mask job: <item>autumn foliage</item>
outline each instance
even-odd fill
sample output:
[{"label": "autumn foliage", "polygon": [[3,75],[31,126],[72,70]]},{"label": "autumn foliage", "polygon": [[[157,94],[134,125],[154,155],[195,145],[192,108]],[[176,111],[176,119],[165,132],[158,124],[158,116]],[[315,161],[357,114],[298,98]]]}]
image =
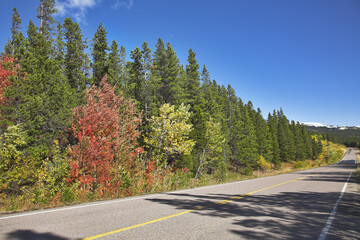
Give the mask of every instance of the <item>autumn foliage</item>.
[{"label": "autumn foliage", "polygon": [[14,62],[15,62],[15,59],[11,57],[4,55],[0,60],[0,105],[4,105],[6,98],[4,95],[6,88],[7,88],[11,85],[11,81],[9,81],[9,78],[17,75],[17,67]]},{"label": "autumn foliage", "polygon": [[67,181],[78,181],[83,188],[88,190],[105,189],[108,191],[114,191],[120,187],[122,183],[122,176],[130,171],[131,167],[136,156],[143,151],[141,147],[136,148],[137,140],[140,135],[139,127],[141,123],[141,117],[137,112],[135,102],[131,100],[126,100],[120,95],[118,96],[114,94],[114,88],[107,83],[107,79],[105,76],[101,81],[99,88],[94,85],[85,91],[85,105],[76,107],[73,111],[73,115],[75,122],[72,127],[73,133],[78,142],[69,148],[69,152],[71,156],[70,165],[70,179]]}]

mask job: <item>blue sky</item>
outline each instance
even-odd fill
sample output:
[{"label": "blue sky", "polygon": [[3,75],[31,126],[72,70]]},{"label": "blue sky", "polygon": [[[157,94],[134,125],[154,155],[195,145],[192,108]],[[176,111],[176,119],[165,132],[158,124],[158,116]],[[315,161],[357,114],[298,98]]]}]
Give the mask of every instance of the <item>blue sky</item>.
[{"label": "blue sky", "polygon": [[[126,48],[128,54],[136,47],[140,47],[145,40],[154,51],[156,41],[160,37],[166,42],[170,42],[181,61],[185,66],[189,47],[195,51],[200,66],[206,65],[212,78],[220,84],[231,85],[244,102],[251,100],[255,108],[259,107],[265,116],[274,109],[282,107],[288,119],[304,122],[320,122],[326,124],[360,126],[360,1],[354,0],[177,0],[58,0],[60,12],[54,19],[62,22],[65,17],[70,17],[79,22],[85,37],[91,40],[100,22],[106,27],[108,34],[108,44],[115,40]],[[10,34],[12,8],[16,7],[23,21],[22,28],[25,33],[30,18],[39,26],[35,13],[39,0],[1,0],[0,17],[0,46],[2,50]]]}]

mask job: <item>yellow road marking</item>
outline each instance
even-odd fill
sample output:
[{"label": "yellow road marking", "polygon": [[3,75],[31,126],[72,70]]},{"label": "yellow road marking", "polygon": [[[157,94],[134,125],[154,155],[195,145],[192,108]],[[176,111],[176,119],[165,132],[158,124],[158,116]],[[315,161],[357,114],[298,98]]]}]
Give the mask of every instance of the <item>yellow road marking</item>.
[{"label": "yellow road marking", "polygon": [[[121,232],[139,227],[146,225],[175,217],[182,215],[199,210],[209,207],[211,205],[207,205],[207,206],[198,207],[198,208],[185,211],[181,212],[161,218],[155,219],[150,221],[120,229],[90,237],[83,239],[84,240],[91,240],[96,239],[114,234]],[[292,180],[288,181],[268,187],[257,190],[244,194],[238,196],[232,197],[229,199],[222,200],[215,203],[213,204],[226,204],[234,201],[235,200],[241,199],[247,196],[250,196],[255,193],[269,189],[286,184],[292,182],[298,181],[302,179],[314,175],[308,175]]]}]

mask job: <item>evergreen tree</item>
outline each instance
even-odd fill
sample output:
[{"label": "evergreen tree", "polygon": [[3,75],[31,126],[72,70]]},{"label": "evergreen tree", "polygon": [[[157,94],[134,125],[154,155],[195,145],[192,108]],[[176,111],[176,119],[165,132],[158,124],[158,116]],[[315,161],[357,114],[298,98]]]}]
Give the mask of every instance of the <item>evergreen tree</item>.
[{"label": "evergreen tree", "polygon": [[38,13],[37,16],[40,20],[40,29],[39,27],[40,34],[43,34],[46,40],[50,42],[51,42],[51,36],[52,26],[55,22],[55,21],[52,16],[52,15],[57,13],[58,12],[56,8],[55,7],[55,0],[40,0],[40,4],[37,8]]},{"label": "evergreen tree", "polygon": [[126,91],[129,97],[135,99],[137,103],[138,109],[143,110],[144,110],[144,74],[142,58],[142,54],[140,48],[139,49],[138,47],[131,51],[130,57],[134,61],[129,63],[129,77],[128,82],[126,86]]},{"label": "evergreen tree", "polygon": [[121,73],[121,67],[120,50],[118,49],[118,45],[116,41],[114,40],[113,39],[110,49],[110,51],[108,59],[108,82],[113,86],[120,86],[122,85],[120,77]]},{"label": "evergreen tree", "polygon": [[281,160],[284,161],[291,161],[295,159],[295,146],[293,133],[291,131],[289,125],[290,127],[289,121],[284,114],[281,108],[277,113],[278,123],[278,140],[280,151]]},{"label": "evergreen tree", "polygon": [[74,105],[73,94],[61,72],[58,61],[50,57],[51,53],[50,43],[45,38],[42,34],[38,33],[37,28],[30,20],[27,35],[25,56],[21,62],[23,69],[27,74],[24,80],[13,82],[9,89],[9,93],[16,103],[11,110],[12,119],[15,119],[15,122],[23,124],[25,130],[27,130],[29,149],[30,154],[34,154],[37,158],[44,159],[48,156],[48,152],[53,140],[60,138],[62,133],[69,128],[70,121],[71,109]]},{"label": "evergreen tree", "polygon": [[64,32],[63,32],[61,24],[59,23],[57,26],[56,31],[55,48],[55,52],[54,56],[57,62],[59,63],[60,67],[60,68],[64,69],[64,59],[65,55],[64,50],[65,44],[63,39],[64,37]]},{"label": "evergreen tree", "polygon": [[93,47],[92,55],[93,61],[92,65],[93,71],[93,83],[97,86],[99,86],[101,79],[108,73],[107,58],[107,52],[109,49],[106,36],[107,34],[106,30],[103,26],[101,22],[94,36],[92,45]]},{"label": "evergreen tree", "polygon": [[258,154],[262,156],[267,160],[272,161],[272,155],[270,154],[271,150],[271,136],[269,127],[266,121],[262,116],[260,108],[258,108],[256,113],[255,116],[255,126],[256,136],[258,148]]},{"label": "evergreen tree", "polygon": [[142,46],[142,57],[144,80],[144,117],[146,121],[151,115],[152,109],[154,107],[153,102],[153,92],[151,88],[152,88],[151,73],[152,63],[151,54],[151,50],[146,42],[144,42]]},{"label": "evergreen tree", "polygon": [[13,8],[13,13],[11,18],[12,20],[11,34],[11,38],[9,43],[10,47],[9,51],[7,51],[5,52],[9,55],[15,56],[16,51],[19,47],[20,41],[21,43],[20,36],[21,22],[22,22],[19,14],[16,8]]},{"label": "evergreen tree", "polygon": [[188,65],[186,65],[186,86],[185,84],[186,90],[186,104],[190,104],[192,107],[195,103],[199,95],[200,85],[200,80],[199,65],[195,57],[196,57],[196,53],[191,49],[190,48],[187,62],[188,60]]},{"label": "evergreen tree", "polygon": [[125,89],[124,88],[125,83],[128,81],[128,74],[126,66],[127,66],[126,57],[126,51],[124,46],[121,46],[120,49],[120,57],[119,68],[120,74],[119,83],[120,84],[116,85],[116,93],[123,92],[124,92]]},{"label": "evergreen tree", "polygon": [[74,23],[71,18],[65,18],[63,24],[65,31],[64,35],[66,40],[65,49],[66,47],[65,56],[65,74],[71,87],[79,93],[83,92],[88,82],[89,59],[85,51],[87,47],[86,43],[82,40],[83,36],[80,27],[78,23]]},{"label": "evergreen tree", "polygon": [[246,107],[242,108],[242,113],[240,122],[240,126],[238,126],[240,129],[239,143],[240,147],[240,157],[239,155],[241,165],[248,168],[255,168],[257,167],[257,163],[259,159],[257,142],[255,129],[250,116]]},{"label": "evergreen tree", "polygon": [[275,110],[274,110],[272,116],[269,112],[268,117],[268,123],[270,134],[270,142],[271,146],[270,147],[270,151],[272,159],[273,164],[277,167],[279,167],[281,162],[280,157],[280,150],[278,140],[278,121],[277,116]]},{"label": "evergreen tree", "polygon": [[182,91],[179,81],[180,65],[179,66],[180,61],[177,57],[175,52],[170,43],[167,43],[166,56],[166,62],[165,75],[163,79],[162,78],[160,83],[161,87],[160,90],[161,92],[163,97],[163,101],[166,102],[173,104],[180,104],[183,102],[180,100],[182,95],[181,91]]},{"label": "evergreen tree", "polygon": [[304,143],[304,141],[300,125],[299,123],[294,124],[296,123],[293,121],[291,121],[291,126],[290,126],[294,137],[295,149],[295,159],[299,161],[303,161],[306,160],[306,151]]},{"label": "evergreen tree", "polygon": [[311,137],[308,131],[307,130],[305,125],[301,125],[300,127],[301,129],[303,140],[303,142],[305,150],[305,155],[307,159],[311,159],[312,157],[311,139]]}]

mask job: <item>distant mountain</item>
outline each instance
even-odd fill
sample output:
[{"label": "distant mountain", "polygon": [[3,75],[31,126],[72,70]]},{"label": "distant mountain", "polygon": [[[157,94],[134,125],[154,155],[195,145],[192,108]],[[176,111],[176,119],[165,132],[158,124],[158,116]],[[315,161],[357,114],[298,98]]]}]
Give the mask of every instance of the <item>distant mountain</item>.
[{"label": "distant mountain", "polygon": [[330,140],[330,141],[343,144],[349,147],[355,147],[360,148],[360,126],[346,126],[328,125],[316,122],[303,122],[307,129],[310,133],[319,134],[323,135],[324,139]]},{"label": "distant mountain", "polygon": [[327,125],[322,123],[314,122],[303,122],[301,123],[305,125],[306,126],[310,127],[325,128],[329,128],[343,130],[349,129],[360,128],[360,126],[347,126],[331,125]]}]

